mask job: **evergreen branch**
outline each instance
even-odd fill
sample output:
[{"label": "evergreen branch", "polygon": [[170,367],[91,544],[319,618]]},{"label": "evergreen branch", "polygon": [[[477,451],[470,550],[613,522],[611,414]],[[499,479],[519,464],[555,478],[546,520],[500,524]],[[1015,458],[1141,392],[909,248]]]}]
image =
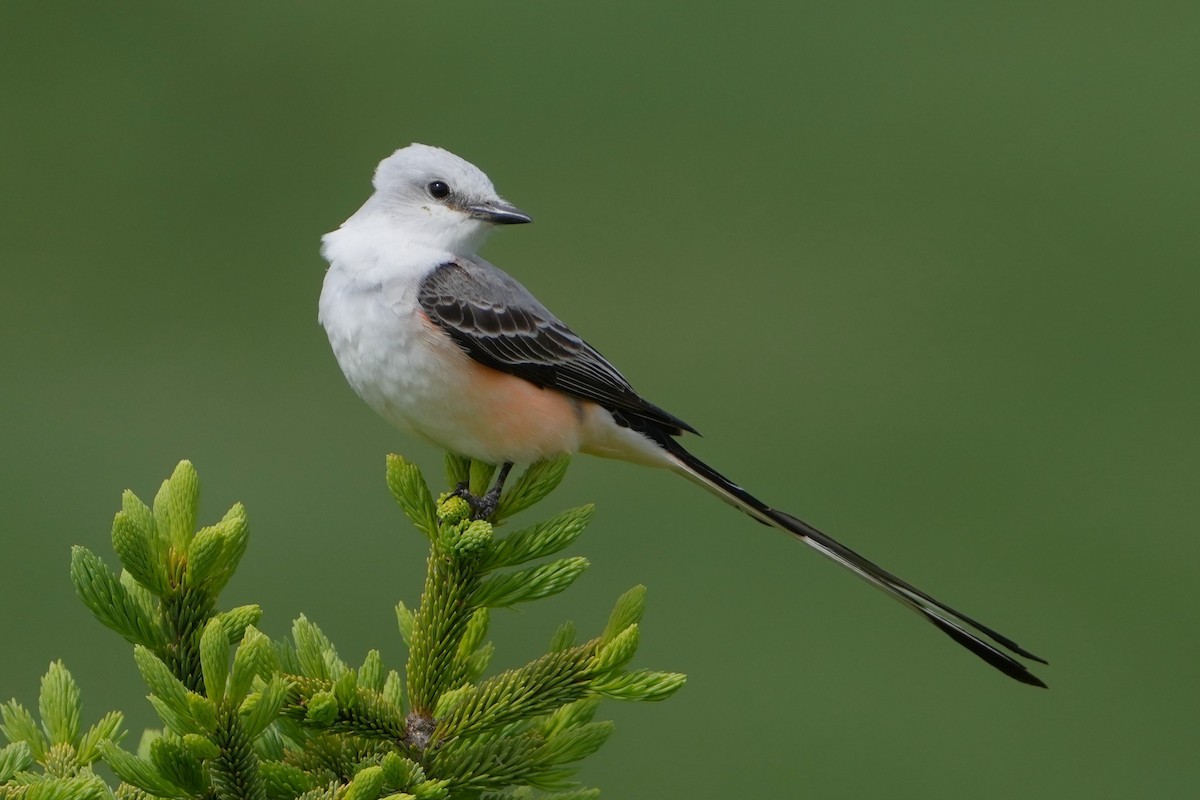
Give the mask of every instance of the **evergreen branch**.
[{"label": "evergreen branch", "polygon": [[0,750],[0,784],[8,783],[18,772],[23,772],[31,767],[34,762],[34,756],[28,744],[23,741],[16,741],[1,749]]},{"label": "evergreen branch", "polygon": [[160,648],[166,645],[166,636],[162,628],[147,616],[143,608],[111,572],[100,558],[85,547],[76,545],[72,548],[71,577],[80,598],[101,623],[120,634],[131,643]]},{"label": "evergreen branch", "polygon": [[497,541],[480,564],[482,570],[489,571],[497,568],[515,566],[551,555],[569,546],[582,532],[591,520],[595,506],[589,505],[563,512],[548,520],[508,535]]},{"label": "evergreen branch", "polygon": [[686,681],[686,676],[679,673],[662,672],[649,670],[639,670],[608,677],[593,685],[594,690],[603,695],[615,699],[639,701],[659,701],[667,699],[682,687]]},{"label": "evergreen branch", "polygon": [[200,654],[200,637],[207,623],[215,614],[215,599],[202,590],[196,590],[185,585],[180,592],[170,594],[162,599],[161,607],[170,643],[159,651],[174,675],[178,677],[190,690],[203,694],[205,690]]},{"label": "evergreen branch", "polygon": [[[0,751],[0,798],[6,797],[4,785],[12,783],[18,796],[40,796],[44,793],[54,794],[67,788],[79,792],[78,797],[90,796],[94,789],[91,766],[98,756],[100,745],[121,739],[121,715],[112,711],[85,732],[81,730],[81,693],[71,674],[59,660],[51,663],[41,682],[38,702],[40,725],[26,709],[14,700],[0,706],[0,729],[11,744]],[[27,772],[35,763],[41,766],[41,772]],[[72,781],[76,778],[88,778],[83,783]],[[108,791],[102,782],[98,786]]]},{"label": "evergreen branch", "polygon": [[646,593],[646,586],[638,585],[627,591],[618,598],[601,637],[603,642],[608,643],[619,634],[630,626],[638,624],[641,620],[644,612]]},{"label": "evergreen branch", "polygon": [[456,653],[475,609],[469,602],[479,581],[476,568],[443,549],[435,540],[429,556],[425,589],[419,609],[415,616],[407,671],[409,704],[414,713],[423,716],[431,716],[439,695],[450,686]]},{"label": "evergreen branch", "polygon": [[584,557],[573,557],[556,561],[529,569],[488,578],[481,583],[471,596],[472,604],[483,607],[507,607],[549,596],[565,590],[590,564]]},{"label": "evergreen branch", "polygon": [[401,456],[392,454],[387,457],[387,482],[393,496],[416,527],[431,538],[435,536],[437,527],[434,506],[432,497],[418,467],[404,460]]},{"label": "evergreen branch", "polygon": [[[211,619],[216,615],[217,598],[245,554],[249,536],[244,506],[235,503],[217,524],[193,532],[198,515],[199,481],[193,465],[182,460],[156,495],[151,509],[128,490],[122,495],[122,508],[114,518],[112,538],[114,548],[125,569],[118,580],[99,557],[82,547],[73,548],[71,573],[78,595],[99,620],[134,644],[147,647],[164,662],[189,690],[204,693],[200,637]],[[230,643],[236,643],[247,626],[256,622],[261,613],[257,606],[245,606],[219,616]]]},{"label": "evergreen branch", "polygon": [[380,692],[384,684],[384,668],[380,654],[378,650],[370,650],[358,672],[358,684],[361,688],[375,692]]},{"label": "evergreen branch", "polygon": [[124,719],[120,712],[113,711],[106,714],[83,734],[78,748],[77,757],[81,764],[90,764],[100,757],[99,744],[104,741],[111,741],[118,744],[124,736],[122,726]]},{"label": "evergreen branch", "polygon": [[248,735],[253,739],[266,731],[267,727],[279,717],[287,700],[291,683],[279,675],[273,675],[270,680],[263,685],[260,691],[248,696],[241,706],[239,712],[243,717],[243,725]]},{"label": "evergreen branch", "polygon": [[122,564],[139,583],[160,594],[167,592],[167,575],[164,566],[165,543],[158,535],[152,512],[128,489],[122,496],[123,509],[115,515],[112,530],[112,544]]},{"label": "evergreen branch", "polygon": [[230,650],[230,643],[220,620],[213,617],[208,623],[201,634],[200,655],[202,674],[208,697],[213,703],[219,706],[223,702],[228,681]]},{"label": "evergreen branch", "polygon": [[302,614],[293,624],[293,636],[299,672],[307,677],[331,680],[340,677],[347,669],[345,663],[338,657],[337,652],[332,643],[319,628]]},{"label": "evergreen branch", "polygon": [[389,702],[382,694],[363,687],[354,687],[351,694],[338,697],[334,694],[334,685],[331,681],[295,675],[287,676],[290,686],[281,709],[283,715],[325,731],[352,734],[373,739],[381,739],[401,745],[407,734],[406,721],[401,709]]},{"label": "evergreen branch", "polygon": [[0,730],[11,743],[20,743],[25,745],[37,761],[44,761],[50,745],[31,714],[14,699],[0,706]]},{"label": "evergreen branch", "polygon": [[212,779],[219,800],[266,800],[266,790],[259,768],[259,761],[252,748],[251,741],[236,712],[226,706],[219,717],[215,735],[212,740],[221,752],[211,761]]},{"label": "evergreen branch", "polygon": [[447,485],[454,490],[461,486],[469,487],[471,459],[447,450],[444,457],[444,463]]},{"label": "evergreen branch", "polygon": [[577,726],[588,724],[592,721],[599,707],[600,701],[599,696],[589,695],[583,699],[561,706],[552,713],[538,721],[537,727],[546,737],[551,737]]},{"label": "evergreen branch", "polygon": [[547,654],[520,668],[507,671],[485,681],[459,702],[447,716],[438,721],[434,738],[440,742],[461,736],[467,736],[553,711],[559,706],[579,700],[587,695],[592,677],[591,663],[596,655],[596,641],[562,651]]},{"label": "evergreen branch", "polygon": [[481,496],[486,493],[496,469],[496,465],[476,460],[472,460],[470,464],[469,473],[469,491],[476,496]]},{"label": "evergreen branch", "polygon": [[397,618],[400,635],[406,647],[412,648],[412,635],[415,624],[415,615],[402,601],[397,604],[396,609]]},{"label": "evergreen branch", "polygon": [[[209,776],[202,761],[194,751],[195,745],[189,747],[184,738],[171,735],[165,735],[152,740],[150,747],[150,761],[160,776],[173,786],[179,787],[186,796],[193,797],[207,793],[209,785]],[[193,735],[192,739],[208,744],[209,758],[214,758],[217,749],[206,739]]]},{"label": "evergreen branch", "polygon": [[513,785],[525,784],[546,768],[538,753],[545,746],[545,738],[533,731],[456,747],[447,747],[437,750],[429,766],[435,774],[461,776],[452,783],[454,789],[460,791],[497,791]]},{"label": "evergreen branch", "polygon": [[79,688],[61,661],[54,661],[42,680],[39,701],[39,711],[47,738],[53,744],[78,745],[80,730],[81,698]]},{"label": "evergreen branch", "polygon": [[495,521],[499,522],[536,504],[550,494],[563,480],[570,462],[570,455],[565,454],[536,462],[529,467],[502,495],[493,517]]},{"label": "evergreen branch", "polygon": [[174,549],[181,552],[185,550],[196,523],[199,497],[199,485],[198,476],[191,462],[184,460],[177,465],[170,478],[164,481],[154,499],[152,510],[157,530],[163,534]]},{"label": "evergreen branch", "polygon": [[81,775],[68,777],[34,777],[24,784],[12,784],[0,787],[0,800],[68,800],[111,800],[111,794],[108,788],[100,778],[94,775]]},{"label": "evergreen branch", "polygon": [[150,650],[139,645],[135,647],[135,660],[144,682],[152,693],[150,699],[161,717],[171,729],[180,734],[205,732],[210,728],[209,721],[214,712],[206,708],[207,702],[203,697],[189,690],[175,675],[169,667]]},{"label": "evergreen branch", "polygon": [[[131,492],[124,493],[112,527],[112,545],[123,568],[118,575],[87,548],[74,548],[70,573],[79,596],[99,620],[134,644],[134,660],[165,728],[144,734],[136,754],[120,749],[122,715],[112,712],[84,731],[79,688],[61,662],[52,663],[42,682],[37,719],[14,701],[0,705],[0,729],[12,743],[0,750],[0,800],[443,800],[594,800],[596,792],[570,783],[578,762],[594,753],[612,733],[612,723],[593,720],[601,697],[660,701],[683,686],[682,674],[628,669],[640,641],[645,589],[637,586],[619,599],[601,636],[578,645],[573,623],[562,624],[551,641],[548,653],[521,667],[483,679],[496,648],[488,639],[490,610],[550,596],[568,587],[588,566],[579,555],[536,564],[572,545],[592,518],[592,506],[572,509],[503,537],[493,525],[543,499],[562,481],[567,458],[533,464],[503,492],[494,521],[474,520],[470,502],[454,493],[441,495],[436,504],[417,467],[394,455],[388,459],[387,484],[404,512],[427,537],[430,549],[423,593],[414,611],[397,604],[397,623],[409,653],[405,674],[386,669],[378,650],[369,650],[357,670],[342,660],[330,639],[303,615],[294,620],[291,639],[273,642],[255,627],[263,613],[257,604],[219,611],[218,600],[247,550],[246,510],[237,503],[215,524],[196,530],[199,480],[191,463],[181,462],[148,507]],[[465,483],[476,494],[484,493],[496,467],[447,454],[446,472],[452,487]],[[103,758],[122,782],[112,791],[91,770],[96,758]]]},{"label": "evergreen branch", "polygon": [[144,759],[127,752],[112,743],[101,743],[100,748],[101,754],[107,764],[122,781],[135,787],[152,796],[177,800],[190,800],[189,794],[166,778],[149,759]]},{"label": "evergreen branch", "polygon": [[262,615],[262,608],[257,605],[244,605],[218,614],[217,617],[221,622],[232,645],[242,640],[246,630],[250,626],[257,625]]},{"label": "evergreen branch", "polygon": [[268,798],[272,800],[290,800],[314,789],[314,781],[308,774],[293,765],[270,761],[262,763],[262,772],[265,790]]},{"label": "evergreen branch", "polygon": [[576,627],[573,621],[569,620],[560,625],[552,638],[548,648],[548,652],[556,652],[564,650],[574,646],[576,638]]}]

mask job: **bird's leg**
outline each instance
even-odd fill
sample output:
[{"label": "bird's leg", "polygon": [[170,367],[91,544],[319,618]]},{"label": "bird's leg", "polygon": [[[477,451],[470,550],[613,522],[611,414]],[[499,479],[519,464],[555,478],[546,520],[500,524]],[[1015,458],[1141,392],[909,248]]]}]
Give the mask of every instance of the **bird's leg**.
[{"label": "bird's leg", "polygon": [[473,504],[474,519],[486,519],[492,516],[498,506],[504,483],[513,466],[513,462],[505,462],[499,469],[495,482],[485,495],[479,499],[478,505]]},{"label": "bird's leg", "polygon": [[471,495],[467,484],[460,484],[454,493],[467,501],[472,510],[472,518],[476,520],[488,519],[495,511],[498,506],[503,486],[513,466],[513,462],[506,462],[500,466],[494,485],[482,496]]}]

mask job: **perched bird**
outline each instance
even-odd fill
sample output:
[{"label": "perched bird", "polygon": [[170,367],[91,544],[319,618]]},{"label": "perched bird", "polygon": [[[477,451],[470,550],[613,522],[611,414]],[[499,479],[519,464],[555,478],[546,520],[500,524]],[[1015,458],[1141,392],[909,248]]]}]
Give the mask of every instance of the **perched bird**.
[{"label": "perched bird", "polygon": [[695,482],[762,523],[787,532],[912,609],[968,650],[1010,677],[1029,685],[1046,686],[1013,655],[1046,663],[1012,641],[881,568],[800,519],[768,506],[687,451],[677,438],[695,430],[684,421],[641,397],[615,367],[512,278],[474,253],[494,226],[528,223],[532,218],[500,197],[488,177],[472,164],[442,149],[414,143],[383,159],[374,175],[374,194],[337,229],[323,237],[323,254],[330,264],[320,297],[319,316],[341,369],[354,390],[386,420],[443,448],[500,466],[495,485],[482,497],[468,497],[479,519],[491,515],[513,462],[527,463],[564,453],[580,452],[669,469]]}]

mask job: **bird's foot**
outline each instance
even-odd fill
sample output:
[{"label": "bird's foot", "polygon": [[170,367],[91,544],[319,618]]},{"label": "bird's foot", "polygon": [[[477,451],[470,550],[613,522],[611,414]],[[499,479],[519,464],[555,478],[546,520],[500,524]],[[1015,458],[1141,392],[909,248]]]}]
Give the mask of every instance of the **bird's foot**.
[{"label": "bird's foot", "polygon": [[471,520],[487,520],[494,514],[499,504],[500,494],[500,487],[494,487],[482,496],[472,494],[465,485],[460,485],[452,494],[465,500],[471,508]]},{"label": "bird's foot", "polygon": [[499,504],[504,483],[512,466],[512,463],[505,463],[501,468],[495,484],[482,496],[472,494],[469,490],[469,485],[464,482],[457,486],[453,494],[465,500],[470,507],[472,520],[487,520],[494,514]]}]

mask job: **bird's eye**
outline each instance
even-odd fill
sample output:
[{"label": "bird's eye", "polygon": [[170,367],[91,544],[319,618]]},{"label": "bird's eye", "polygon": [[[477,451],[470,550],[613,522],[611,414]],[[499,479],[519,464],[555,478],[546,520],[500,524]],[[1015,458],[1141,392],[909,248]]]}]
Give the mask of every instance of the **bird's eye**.
[{"label": "bird's eye", "polygon": [[433,181],[428,184],[427,188],[431,196],[439,200],[448,197],[451,192],[449,185],[442,181]]}]

